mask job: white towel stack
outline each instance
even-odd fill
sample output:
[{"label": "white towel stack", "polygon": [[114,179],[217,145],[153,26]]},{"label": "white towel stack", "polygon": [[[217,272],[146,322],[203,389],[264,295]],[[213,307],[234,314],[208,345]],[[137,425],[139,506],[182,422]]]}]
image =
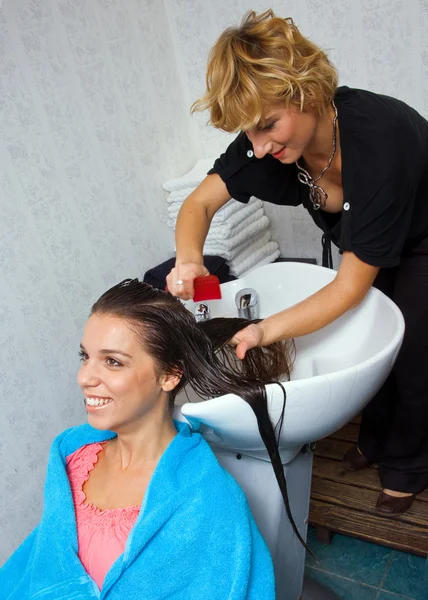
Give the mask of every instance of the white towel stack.
[{"label": "white towel stack", "polygon": [[[269,230],[269,219],[264,215],[263,202],[253,196],[247,205],[232,199],[215,214],[203,249],[204,255],[218,255],[223,257],[227,260],[231,274],[238,277],[250,270],[276,260],[280,254],[279,246],[276,242],[271,240],[271,234]],[[214,159],[203,159],[198,161],[193,169],[188,173],[179,178],[168,181],[162,187],[169,192],[168,202],[169,226],[174,229],[179,211],[183,202],[205,178],[206,174],[212,166]]]}]

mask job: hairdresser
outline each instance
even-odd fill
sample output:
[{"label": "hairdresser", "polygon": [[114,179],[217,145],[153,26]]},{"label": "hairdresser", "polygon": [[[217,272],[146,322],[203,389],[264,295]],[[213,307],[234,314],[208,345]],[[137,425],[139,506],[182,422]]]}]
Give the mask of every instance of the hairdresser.
[{"label": "hairdresser", "polygon": [[193,296],[193,278],[206,274],[201,254],[214,213],[232,197],[246,204],[253,195],[265,201],[284,206],[304,206],[322,232],[323,264],[331,267],[331,242],[339,248],[343,258],[335,279],[308,299],[239,332],[231,341],[240,359],[249,348],[312,333],[331,323],[363,300],[372,284],[394,300],[404,314],[406,329],[403,345],[391,376],[364,411],[358,444],[344,455],[345,467],[358,471],[378,461],[382,489],[375,509],[388,516],[408,511],[416,495],[428,486],[428,225],[428,122],[400,100],[338,85],[337,73],[325,53],[301,34],[291,19],[280,19],[271,10],[262,14],[248,13],[240,27],[227,29],[215,44],[209,57],[206,94],[193,105],[193,110],[209,109],[211,125],[226,132],[240,132],[200,185],[183,203],[176,226],[176,265],[167,278],[169,289],[184,300]]}]

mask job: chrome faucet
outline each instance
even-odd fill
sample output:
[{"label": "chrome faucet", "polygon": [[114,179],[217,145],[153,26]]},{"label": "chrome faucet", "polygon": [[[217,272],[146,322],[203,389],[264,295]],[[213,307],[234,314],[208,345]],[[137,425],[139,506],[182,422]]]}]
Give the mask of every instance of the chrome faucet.
[{"label": "chrome faucet", "polygon": [[211,312],[210,308],[206,303],[200,302],[198,303],[197,303],[194,310],[194,314],[197,321],[207,320],[211,318]]},{"label": "chrome faucet", "polygon": [[257,293],[254,289],[250,288],[245,288],[239,291],[238,291],[235,297],[235,301],[238,311],[238,316],[242,318],[250,319],[254,319],[258,318],[259,314],[259,298]]}]

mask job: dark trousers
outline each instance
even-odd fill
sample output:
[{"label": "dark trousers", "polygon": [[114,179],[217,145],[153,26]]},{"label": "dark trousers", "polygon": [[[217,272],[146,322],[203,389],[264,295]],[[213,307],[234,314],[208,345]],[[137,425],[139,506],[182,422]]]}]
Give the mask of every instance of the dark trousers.
[{"label": "dark trousers", "polygon": [[380,270],[374,285],[394,301],[403,313],[406,327],[403,344],[392,372],[382,388],[363,411],[358,445],[362,453],[369,459],[379,463],[380,480],[383,487],[397,491],[418,493],[428,487],[428,239],[417,250],[418,254],[413,254],[402,258],[399,266]]}]

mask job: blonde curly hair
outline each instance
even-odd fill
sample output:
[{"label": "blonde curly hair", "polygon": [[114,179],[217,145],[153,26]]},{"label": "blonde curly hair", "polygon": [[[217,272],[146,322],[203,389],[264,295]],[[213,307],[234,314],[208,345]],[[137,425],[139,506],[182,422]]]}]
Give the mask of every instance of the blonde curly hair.
[{"label": "blonde curly hair", "polygon": [[206,78],[206,93],[192,105],[190,112],[210,110],[209,124],[227,132],[250,129],[261,121],[267,105],[280,103],[284,108],[294,104],[301,110],[310,105],[318,114],[322,114],[333,100],[338,83],[338,73],[324,52],[301,34],[291,18],[283,19],[275,16],[272,10],[259,14],[251,10],[245,15],[240,27],[230,27],[223,32],[210,52]]}]

